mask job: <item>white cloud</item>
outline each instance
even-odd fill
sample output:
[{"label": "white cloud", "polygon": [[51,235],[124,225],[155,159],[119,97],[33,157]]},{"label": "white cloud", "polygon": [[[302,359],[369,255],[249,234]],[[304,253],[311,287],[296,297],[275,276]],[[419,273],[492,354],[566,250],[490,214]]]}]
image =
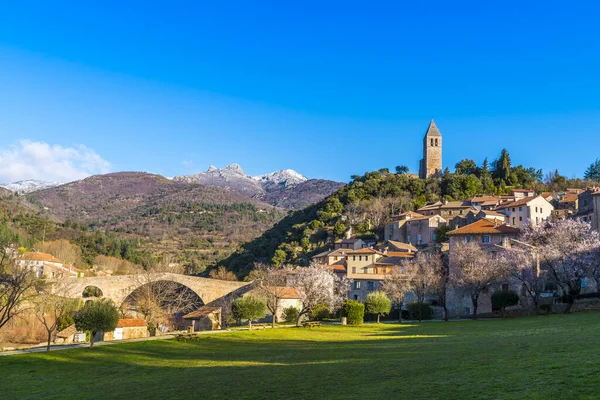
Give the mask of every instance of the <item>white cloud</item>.
[{"label": "white cloud", "polygon": [[93,150],[83,145],[79,145],[75,147],[64,147],[41,142],[34,142],[27,140],[21,140],[19,144],[4,151],[0,152],[0,183],[6,183],[31,179],[56,182],[68,182],[81,179],[94,174],[108,173],[111,165]]}]

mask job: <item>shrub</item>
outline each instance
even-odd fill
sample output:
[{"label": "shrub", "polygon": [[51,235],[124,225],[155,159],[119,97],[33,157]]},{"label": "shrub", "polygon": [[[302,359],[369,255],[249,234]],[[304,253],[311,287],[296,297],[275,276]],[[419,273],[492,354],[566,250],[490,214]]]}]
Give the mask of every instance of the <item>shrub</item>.
[{"label": "shrub", "polygon": [[365,302],[366,309],[368,313],[377,315],[377,322],[379,324],[381,315],[388,315],[390,312],[392,307],[392,303],[386,293],[381,291],[377,291],[369,294],[366,299]]},{"label": "shrub", "polygon": [[310,315],[310,319],[314,321],[322,321],[326,319],[330,319],[331,313],[327,306],[323,305],[318,305],[311,311]]},{"label": "shrub", "polygon": [[517,305],[519,301],[519,297],[517,293],[511,290],[505,291],[507,290],[496,291],[494,294],[493,292],[491,299],[492,301],[492,309],[497,310],[501,310],[503,315],[506,308]]},{"label": "shrub", "polygon": [[252,320],[266,317],[266,310],[267,312],[266,304],[264,300],[258,297],[252,296],[247,296],[235,300],[232,304],[232,312],[234,317],[239,320],[244,319],[248,320],[249,325],[249,329],[252,329]]},{"label": "shrub", "polygon": [[116,328],[119,318],[119,311],[113,302],[109,300],[103,300],[101,301],[88,301],[85,305],[75,316],[75,323],[78,330],[90,332],[90,349],[93,348],[94,342],[94,337],[97,332],[108,332],[112,331]]},{"label": "shrub", "polygon": [[355,300],[349,300],[344,303],[343,308],[343,314],[347,319],[347,323],[350,325],[361,325],[364,321],[365,305]]},{"label": "shrub", "polygon": [[284,309],[283,314],[283,318],[285,322],[289,323],[296,322],[299,316],[299,311],[296,307],[292,306],[289,307]]},{"label": "shrub", "polygon": [[414,302],[407,305],[409,317],[409,319],[422,321],[423,320],[431,320],[433,317],[433,310],[428,304],[416,302]]}]

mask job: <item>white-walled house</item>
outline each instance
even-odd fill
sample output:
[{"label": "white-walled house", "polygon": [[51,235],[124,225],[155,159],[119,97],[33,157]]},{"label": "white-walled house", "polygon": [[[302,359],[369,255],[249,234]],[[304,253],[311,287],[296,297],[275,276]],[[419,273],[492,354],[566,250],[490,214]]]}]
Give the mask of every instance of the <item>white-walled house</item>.
[{"label": "white-walled house", "polygon": [[525,227],[531,225],[538,225],[545,222],[551,217],[554,207],[542,196],[535,197],[528,197],[506,204],[499,206],[495,211],[505,214],[507,217],[507,225],[518,228]]}]

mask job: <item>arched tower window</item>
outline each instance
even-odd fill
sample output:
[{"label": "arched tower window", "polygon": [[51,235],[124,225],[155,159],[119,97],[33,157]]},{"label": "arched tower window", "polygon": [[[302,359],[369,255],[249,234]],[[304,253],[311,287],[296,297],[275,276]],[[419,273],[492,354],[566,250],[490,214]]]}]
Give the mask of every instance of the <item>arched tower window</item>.
[{"label": "arched tower window", "polygon": [[438,144],[438,140],[436,137],[435,141],[435,145],[437,148]]},{"label": "arched tower window", "polygon": [[431,142],[431,147],[435,146],[434,145],[434,140],[432,137]]}]

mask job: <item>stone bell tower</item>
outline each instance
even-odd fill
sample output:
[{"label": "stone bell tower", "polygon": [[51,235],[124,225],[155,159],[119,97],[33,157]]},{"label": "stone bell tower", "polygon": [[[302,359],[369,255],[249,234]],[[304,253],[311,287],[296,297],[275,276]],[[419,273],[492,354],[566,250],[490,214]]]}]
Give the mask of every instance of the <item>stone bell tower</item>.
[{"label": "stone bell tower", "polygon": [[441,177],[442,171],[442,136],[435,123],[432,119],[431,121],[424,138],[423,151],[423,158],[420,163],[420,168],[419,177],[422,179],[426,179],[432,177]]}]

